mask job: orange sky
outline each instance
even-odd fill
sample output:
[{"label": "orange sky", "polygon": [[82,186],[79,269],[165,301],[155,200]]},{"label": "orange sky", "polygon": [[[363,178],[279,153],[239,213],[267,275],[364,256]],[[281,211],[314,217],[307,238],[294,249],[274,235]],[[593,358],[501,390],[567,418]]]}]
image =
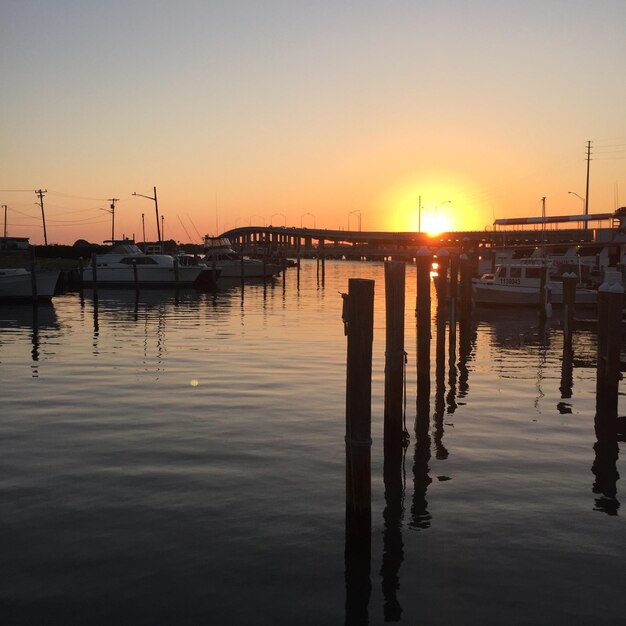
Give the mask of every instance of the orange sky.
[{"label": "orange sky", "polygon": [[[8,234],[43,242],[41,215],[33,190],[44,187],[48,242],[71,243],[80,237],[97,242],[111,237],[107,198],[116,197],[116,235],[141,237],[141,213],[145,214],[147,239],[156,238],[153,202],[132,195],[133,191],[150,196],[156,184],[167,236],[183,242],[250,222],[357,229],[359,211],[363,230],[416,230],[418,197],[422,199],[422,227],[434,220],[453,229],[484,229],[496,218],[540,214],[544,195],[548,215],[582,213],[582,201],[568,191],[585,194],[585,141],[593,140],[589,212],[606,212],[626,203],[626,85],[623,76],[626,42],[621,31],[626,19],[626,4],[609,0],[594,2],[429,2],[417,3],[321,2],[306,6],[273,0],[264,3],[136,2],[84,3],[62,0],[42,7],[33,3],[4,3],[0,9],[0,70],[5,94],[0,122],[0,204],[7,204]],[[47,24],[44,30],[32,28],[34,22]]]}]

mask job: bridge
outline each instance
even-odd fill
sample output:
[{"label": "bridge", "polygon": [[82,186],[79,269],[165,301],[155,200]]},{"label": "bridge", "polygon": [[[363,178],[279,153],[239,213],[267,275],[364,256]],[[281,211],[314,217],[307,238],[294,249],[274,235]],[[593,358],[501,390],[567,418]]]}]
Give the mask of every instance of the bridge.
[{"label": "bridge", "polygon": [[543,243],[575,245],[594,241],[596,229],[551,229],[531,228],[520,230],[457,231],[434,235],[418,232],[354,231],[297,227],[259,226],[250,225],[229,230],[220,235],[229,238],[232,243],[246,254],[259,255],[268,253],[289,256],[317,256],[321,254],[326,258],[337,258],[378,260],[390,258],[410,260],[415,257],[415,253],[420,247],[425,246],[435,251],[441,248],[472,249],[480,254],[480,250],[503,246],[535,246]]}]

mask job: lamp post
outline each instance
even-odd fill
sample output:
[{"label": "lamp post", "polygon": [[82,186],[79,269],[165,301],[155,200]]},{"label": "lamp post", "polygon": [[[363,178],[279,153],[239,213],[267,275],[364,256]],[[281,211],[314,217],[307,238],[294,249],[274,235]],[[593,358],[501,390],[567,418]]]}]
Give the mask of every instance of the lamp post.
[{"label": "lamp post", "polygon": [[350,218],[353,214],[358,216],[358,231],[361,232],[361,211],[359,210],[355,210],[348,213],[348,230],[350,230]]},{"label": "lamp post", "polygon": [[280,213],[275,213],[270,216],[270,222],[274,222],[273,221],[274,216],[278,216],[283,218],[283,226],[286,226],[286,217],[284,214]]},{"label": "lamp post", "polygon": [[158,240],[158,244],[161,245],[161,227],[159,221],[157,194],[156,186],[153,188],[154,192],[154,196],[151,196],[135,193],[134,191],[132,195],[146,198],[154,201],[155,205],[156,220]]},{"label": "lamp post", "polygon": [[[586,199],[577,193],[572,191],[568,191],[568,194],[570,194],[575,196],[581,200],[583,207],[583,215],[587,215],[586,205],[587,207]],[[586,230],[588,223],[585,219],[584,226],[583,226]]]},{"label": "lamp post", "polygon": [[316,228],[316,219],[315,215],[309,212],[308,212],[301,215],[301,229],[303,225],[303,218],[306,216],[311,216],[313,219],[314,228]]}]

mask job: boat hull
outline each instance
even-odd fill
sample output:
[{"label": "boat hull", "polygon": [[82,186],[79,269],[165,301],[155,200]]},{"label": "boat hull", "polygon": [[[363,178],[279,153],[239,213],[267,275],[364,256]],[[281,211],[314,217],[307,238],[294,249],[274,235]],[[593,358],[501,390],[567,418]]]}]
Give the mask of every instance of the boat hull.
[{"label": "boat hull", "polygon": [[[0,272],[0,301],[33,301],[31,273],[24,270],[19,271],[15,270],[5,270]],[[37,295],[37,300],[46,301],[50,301],[54,294],[60,271],[52,270],[44,270],[35,272],[36,279]]]},{"label": "boat hull", "polygon": [[[179,267],[177,273],[173,267],[145,266],[137,266],[136,271],[137,275],[135,280],[135,271],[133,266],[127,267],[98,267],[96,274],[97,286],[122,287],[133,288],[137,286],[148,287],[178,287],[195,285],[201,274],[205,274],[202,267]],[[93,282],[92,267],[83,269],[82,282],[84,286],[91,286]]]},{"label": "boat hull", "polygon": [[[253,262],[248,260],[243,263],[243,278],[269,278],[280,273],[281,267],[274,264],[264,264],[261,262]],[[216,267],[220,272],[220,278],[242,278],[242,264],[238,262],[229,263],[217,262]],[[209,261],[206,266],[211,270],[211,262]]]},{"label": "boat hull", "polygon": [[[538,307],[540,303],[539,288],[531,286],[510,286],[498,284],[475,282],[473,286],[473,295],[476,305],[495,306],[513,306]],[[575,304],[580,306],[597,304],[597,291],[581,288],[576,290]],[[549,283],[550,295],[550,301],[552,305],[559,306],[563,305],[563,295],[562,284],[556,283]]]}]

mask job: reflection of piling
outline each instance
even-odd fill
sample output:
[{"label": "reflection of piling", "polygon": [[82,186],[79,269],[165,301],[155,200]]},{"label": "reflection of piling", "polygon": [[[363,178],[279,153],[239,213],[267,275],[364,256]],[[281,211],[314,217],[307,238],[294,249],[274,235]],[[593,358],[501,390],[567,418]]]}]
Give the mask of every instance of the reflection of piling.
[{"label": "reflection of piling", "polygon": [[402,610],[397,598],[397,592],[400,586],[399,581],[399,570],[404,558],[401,526],[404,508],[403,500],[404,494],[403,471],[403,454],[401,450],[391,450],[385,447],[384,468],[385,508],[383,512],[384,527],[383,534],[383,553],[380,571],[384,601],[383,611],[385,622],[400,621]]},{"label": "reflection of piling", "polygon": [[613,436],[607,437],[596,416],[596,432],[599,438],[594,445],[595,458],[591,469],[595,477],[592,489],[593,493],[599,495],[595,500],[594,510],[602,512],[612,516],[617,515],[620,503],[617,497],[617,483],[619,476],[617,469],[617,463],[619,452],[618,440]]},{"label": "reflection of piling", "polygon": [[325,246],[323,241],[320,242],[321,265],[321,284],[323,288],[325,285]]},{"label": "reflection of piling", "polygon": [[598,336],[597,359],[597,378],[596,397],[598,417],[604,420],[607,431],[613,433],[616,427],[620,373],[620,353],[622,330],[622,309],[624,293],[624,289],[619,282],[612,282],[605,281],[598,290]]},{"label": "reflection of piling", "polygon": [[446,345],[446,321],[443,306],[437,309],[436,322],[436,351],[435,374],[435,397],[433,418],[434,428],[434,442],[436,450],[436,457],[439,459],[447,459],[448,453],[443,443],[444,427],[445,399]]},{"label": "reflection of piling", "polygon": [[344,295],[344,321],[346,325],[347,349],[346,441],[346,530],[345,553],[346,609],[346,624],[363,624],[368,622],[368,603],[371,590],[370,571],[371,547],[371,385],[373,322],[374,280],[349,279],[349,294]]},{"label": "reflection of piling", "polygon": [[92,253],[91,257],[92,277],[92,285],[93,297],[97,299],[97,269],[96,254]]},{"label": "reflection of piling", "polygon": [[416,254],[417,284],[416,310],[417,320],[417,412],[415,428],[418,437],[428,432],[430,381],[430,357],[431,323],[430,270],[431,272],[432,257],[430,251],[424,246]]},{"label": "reflection of piling", "polygon": [[30,264],[31,286],[31,296],[33,304],[37,304],[38,298],[37,284],[36,273],[36,268],[35,253],[34,249],[31,245],[29,248],[30,258]]},{"label": "reflection of piling", "polygon": [[389,261],[385,263],[386,323],[385,382],[384,417],[384,447],[401,447],[403,432],[403,410],[404,364],[405,360],[404,339],[405,281],[405,262]]}]

